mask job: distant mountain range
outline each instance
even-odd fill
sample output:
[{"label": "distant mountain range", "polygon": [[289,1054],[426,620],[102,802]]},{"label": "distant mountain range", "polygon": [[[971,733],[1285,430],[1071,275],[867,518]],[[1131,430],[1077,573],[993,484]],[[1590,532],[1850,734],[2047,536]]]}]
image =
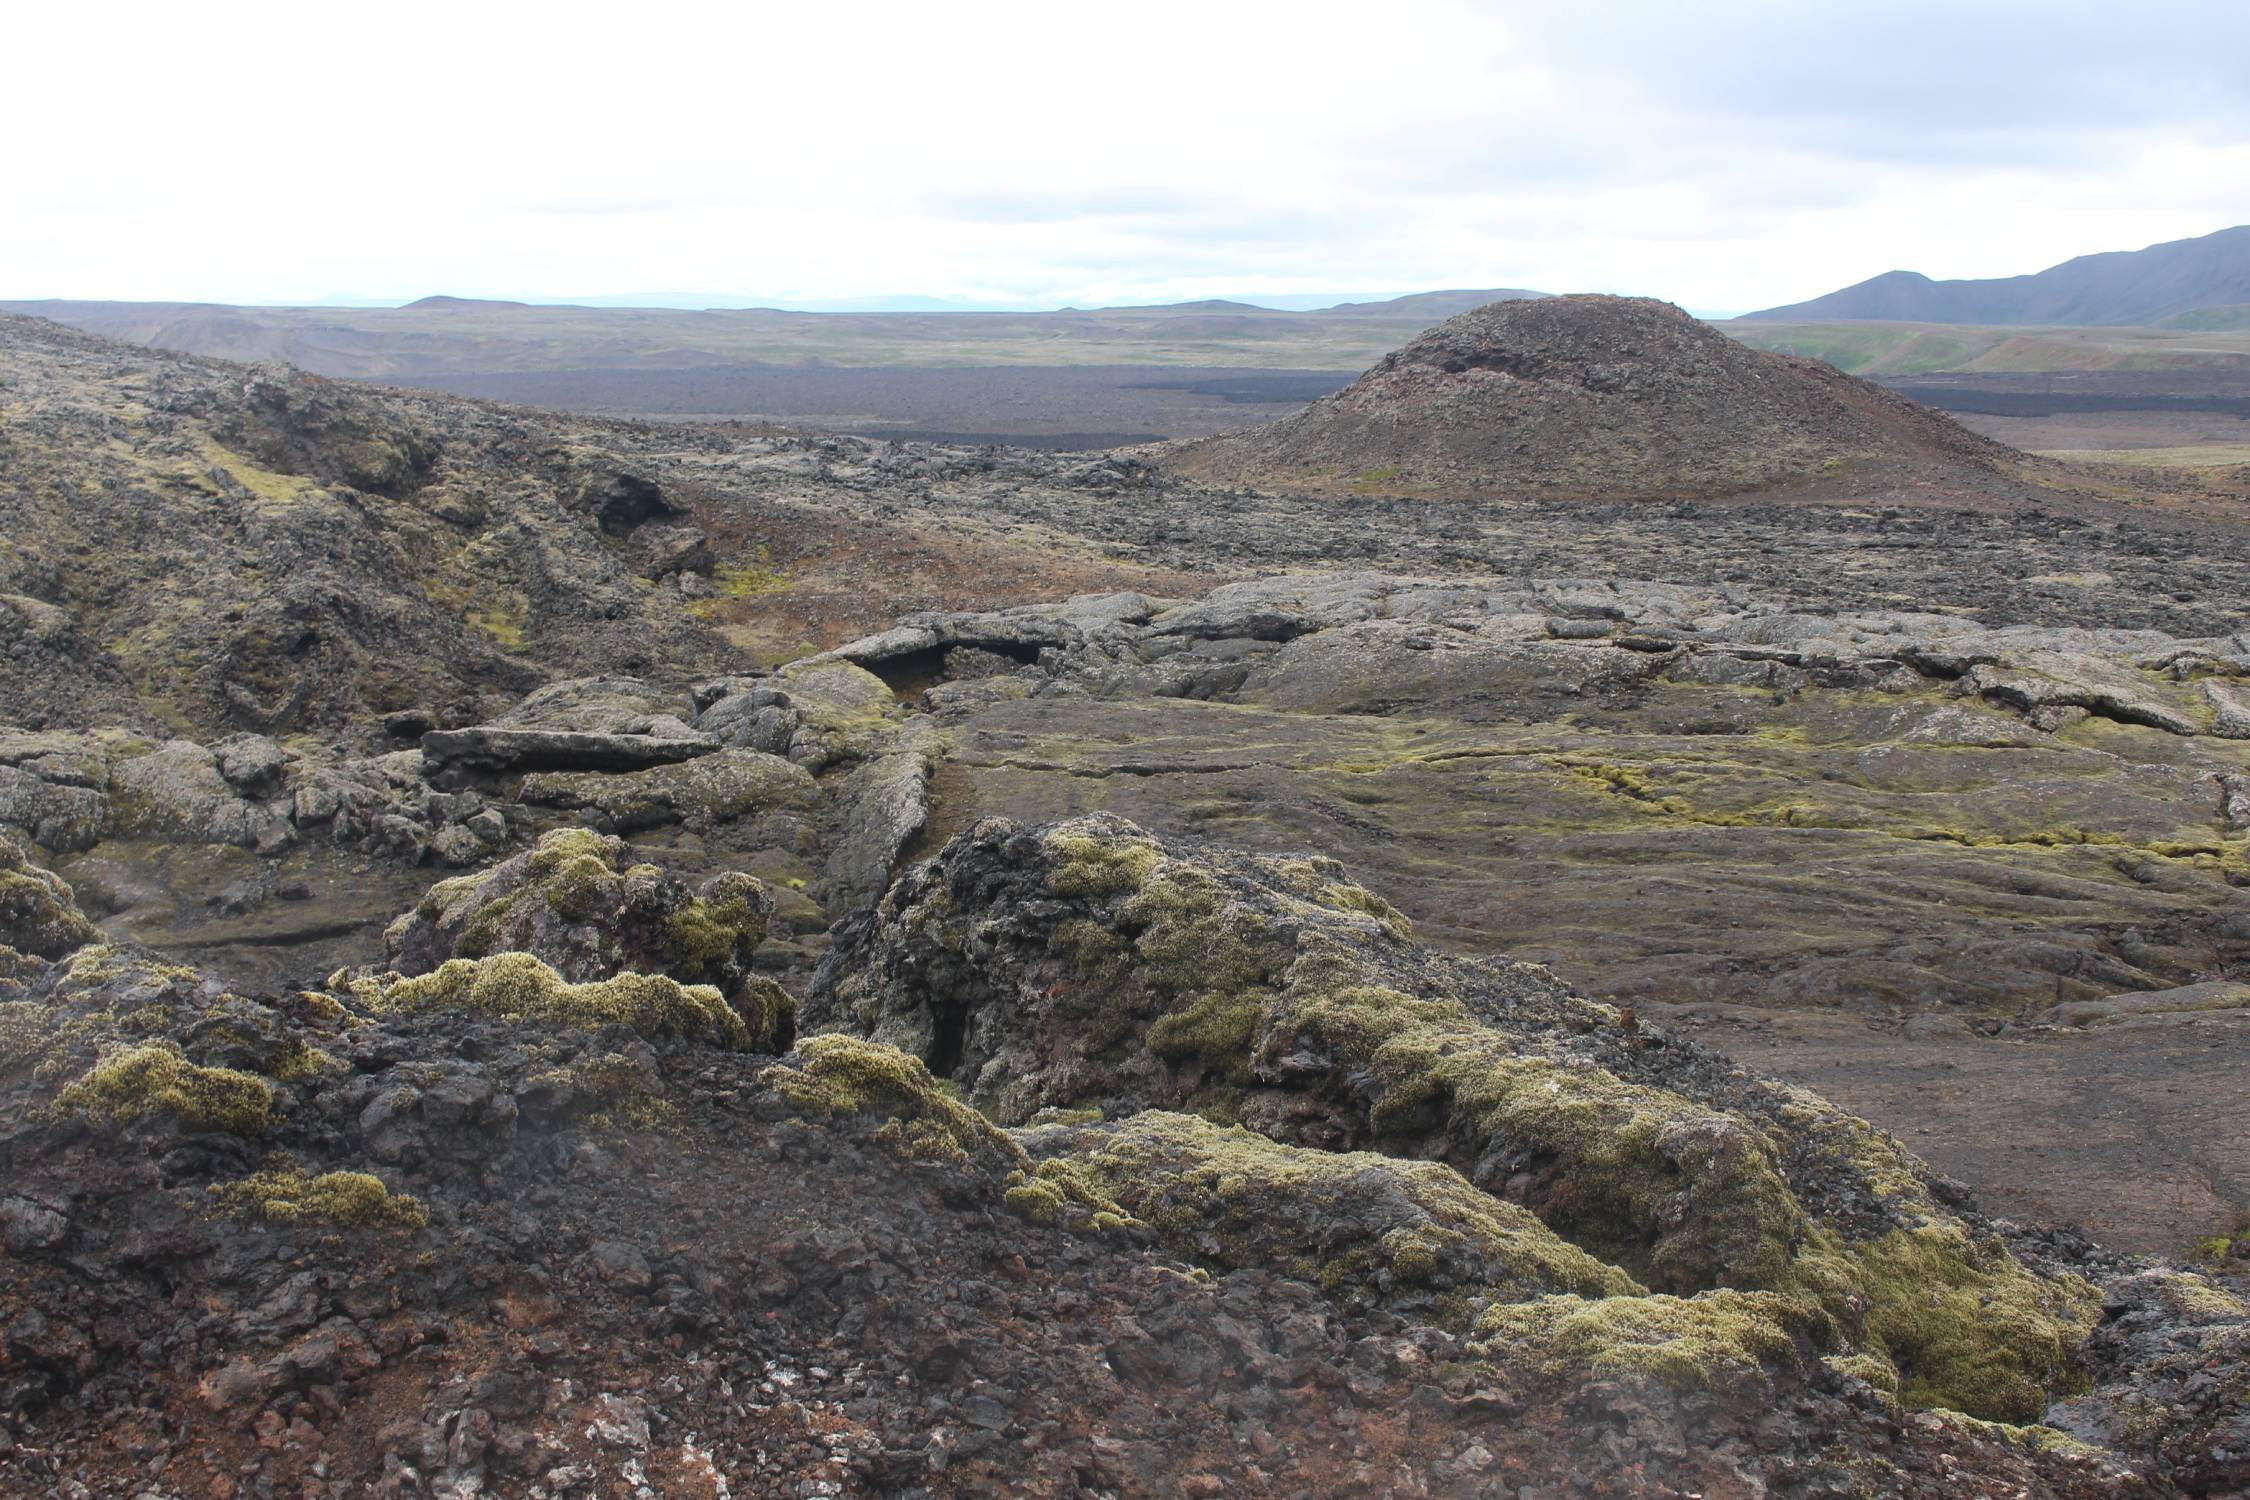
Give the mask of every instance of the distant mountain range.
[{"label": "distant mountain range", "polygon": [[453,388],[498,374],[605,371],[606,409],[635,409],[616,381],[641,388],[648,373],[813,366],[902,367],[1038,365],[1236,367],[1305,371],[1357,371],[1428,326],[1477,305],[1540,298],[1543,294],[1515,289],[1453,289],[1306,310],[1269,308],[1234,299],[1018,313],[960,308],[858,312],[765,308],[681,308],[568,305],[433,294],[401,307],[287,307],[145,302],[0,301],[0,310],[48,318],[98,334],[180,351],[246,361],[284,361],[319,374]]},{"label": "distant mountain range", "polygon": [[[654,292],[566,298],[483,299],[437,294],[399,305],[341,297],[310,305],[361,308],[402,306],[420,309],[450,306],[494,308],[523,306],[690,310],[750,310],[837,313],[1022,313],[1083,310],[1026,303],[982,303],[919,295],[888,295],[818,301],[758,299],[743,294]],[[1425,311],[1438,318],[1491,302],[1552,296],[1527,289],[1505,289],[1441,290],[1384,298],[1362,293],[1253,293],[1176,303],[1136,302],[1102,305],[1093,311],[1262,312],[1330,312],[1345,315],[1385,315]]]},{"label": "distant mountain range", "polygon": [[1865,320],[1975,325],[2159,326],[2206,330],[2250,327],[2250,224],[2196,238],[2165,243],[2134,251],[2085,255],[2031,275],[1994,279],[1937,281],[1911,271],[1893,271],[1815,299],[1743,315],[1743,321],[1820,322]]}]

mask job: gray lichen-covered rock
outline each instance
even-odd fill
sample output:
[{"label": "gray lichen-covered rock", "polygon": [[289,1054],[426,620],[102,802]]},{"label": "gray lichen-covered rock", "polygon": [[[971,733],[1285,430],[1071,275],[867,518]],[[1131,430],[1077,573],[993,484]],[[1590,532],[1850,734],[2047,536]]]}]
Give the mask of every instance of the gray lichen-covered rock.
[{"label": "gray lichen-covered rock", "polygon": [[852,662],[833,657],[816,658],[782,669],[777,685],[788,693],[790,707],[797,718],[787,753],[790,759],[816,772],[845,760],[878,752],[900,715],[891,689],[877,676]]},{"label": "gray lichen-covered rock", "polygon": [[536,688],[490,722],[501,728],[560,730],[601,734],[626,732],[632,720],[658,715],[681,715],[689,706],[684,694],[638,677],[604,676],[565,679]]},{"label": "gray lichen-covered rock", "polygon": [[2250,695],[2240,683],[2223,683],[2217,680],[2206,680],[2203,685],[2205,694],[2213,713],[2213,733],[2224,739],[2250,739]]},{"label": "gray lichen-covered rock", "polygon": [[2207,1277],[2154,1266],[2106,1286],[2102,1320],[2089,1344],[2088,1361],[2097,1374],[2093,1390],[2059,1404],[2046,1418],[2047,1423],[2086,1442],[2108,1448],[2170,1474],[2187,1495],[2230,1495],[2250,1490],[2250,1301]]},{"label": "gray lichen-covered rock", "polygon": [[115,761],[111,771],[112,814],[121,831],[209,843],[233,844],[268,852],[287,847],[295,838],[288,799],[253,800],[226,779],[219,756],[210,749],[186,740],[172,740],[146,755]]},{"label": "gray lichen-covered rock", "polygon": [[928,782],[940,754],[933,731],[926,721],[911,725],[898,736],[895,747],[854,769],[845,780],[839,797],[844,809],[842,827],[829,855],[827,871],[832,888],[847,905],[870,903],[884,891],[903,853],[926,826],[929,813]]},{"label": "gray lichen-covered rock", "polygon": [[526,803],[584,814],[622,833],[680,823],[698,832],[772,812],[804,812],[817,804],[818,790],[807,771],[776,756],[748,750],[725,749],[680,763],[627,772],[571,771],[539,773],[525,777],[520,794]]},{"label": "gray lichen-covered rock", "polygon": [[719,748],[715,741],[697,737],[506,728],[487,725],[454,730],[436,730],[422,736],[421,752],[432,768],[456,768],[473,772],[538,771],[542,770],[619,772],[673,763],[712,753]]},{"label": "gray lichen-covered rock", "polygon": [[229,784],[246,795],[265,795],[278,789],[294,756],[284,747],[269,737],[258,735],[238,735],[219,742],[211,747],[217,756],[220,773]]},{"label": "gray lichen-covered rock", "polygon": [[0,827],[58,853],[87,849],[102,836],[107,815],[108,758],[102,747],[88,736],[63,733],[0,732]]},{"label": "gray lichen-covered rock", "polygon": [[729,746],[776,755],[786,755],[795,732],[803,720],[787,691],[772,685],[750,682],[729,686],[729,691],[704,708],[695,721],[694,729]]}]

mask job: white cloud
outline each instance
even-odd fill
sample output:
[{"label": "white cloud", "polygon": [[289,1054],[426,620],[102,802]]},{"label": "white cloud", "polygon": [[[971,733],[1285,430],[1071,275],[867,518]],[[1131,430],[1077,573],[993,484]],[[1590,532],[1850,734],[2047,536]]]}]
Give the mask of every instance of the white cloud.
[{"label": "white cloud", "polygon": [[1702,308],[1747,308],[1814,294],[1898,265],[1945,275],[2010,274],[2089,250],[2130,247],[2250,220],[2250,9],[2233,0],[2144,0],[2130,15],[2080,0],[1804,5],[1795,0],[1607,0],[1601,7],[1396,0],[1384,6],[1155,0],[1115,9],[1023,4],[478,5],[290,6],[46,5],[11,19],[12,85],[0,101],[12,175],[0,237],[0,295],[294,300],[331,294],[563,295],[679,286],[798,298],[902,291],[1074,302],[1226,292],[1492,285],[1650,291]]}]

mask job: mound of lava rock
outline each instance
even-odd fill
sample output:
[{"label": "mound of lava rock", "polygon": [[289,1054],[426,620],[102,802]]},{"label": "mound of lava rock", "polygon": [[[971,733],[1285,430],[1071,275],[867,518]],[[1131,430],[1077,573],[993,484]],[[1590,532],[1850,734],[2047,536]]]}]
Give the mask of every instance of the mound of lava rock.
[{"label": "mound of lava rock", "polygon": [[1846,472],[1864,462],[1917,462],[1988,470],[2013,454],[1927,409],[1820,363],[1744,347],[1669,303],[1646,298],[1584,295],[1491,304],[1453,317],[1388,355],[1351,385],[1292,416],[1253,431],[1173,446],[1168,465],[1200,479],[1285,488],[1339,489],[1360,493],[1632,498],[1734,493]]}]

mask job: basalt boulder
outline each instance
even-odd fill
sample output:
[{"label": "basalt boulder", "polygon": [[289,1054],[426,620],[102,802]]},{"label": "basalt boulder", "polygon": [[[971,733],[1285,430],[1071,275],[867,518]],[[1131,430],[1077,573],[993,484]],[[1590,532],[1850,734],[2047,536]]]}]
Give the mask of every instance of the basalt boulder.
[{"label": "basalt boulder", "polygon": [[534,848],[473,874],[441,882],[384,933],[386,967],[403,976],[427,975],[453,960],[479,960],[508,951],[534,955],[570,982],[596,982],[634,971],[715,986],[732,997],[745,991],[754,954],[765,936],[771,903],[760,881],[735,871],[716,874],[697,887],[642,859],[621,839],[580,828],[549,832]]}]

